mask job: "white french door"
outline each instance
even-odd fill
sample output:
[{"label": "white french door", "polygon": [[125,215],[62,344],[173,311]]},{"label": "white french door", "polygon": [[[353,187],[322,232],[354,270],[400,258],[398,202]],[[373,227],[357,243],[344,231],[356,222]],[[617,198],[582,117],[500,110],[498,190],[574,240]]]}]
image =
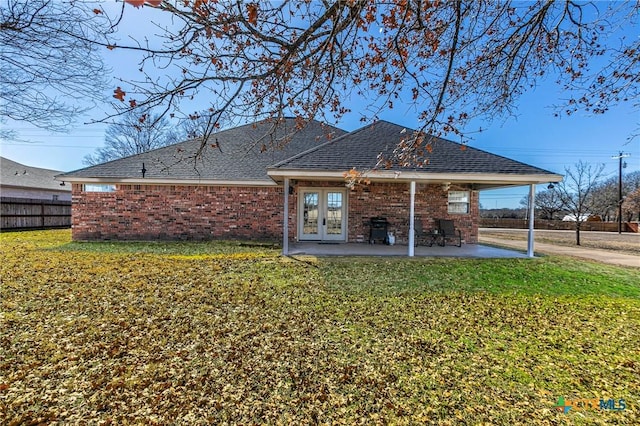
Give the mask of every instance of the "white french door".
[{"label": "white french door", "polygon": [[347,215],[346,202],[346,190],[339,188],[301,188],[299,192],[298,225],[299,240],[337,241],[346,241],[346,222]]}]

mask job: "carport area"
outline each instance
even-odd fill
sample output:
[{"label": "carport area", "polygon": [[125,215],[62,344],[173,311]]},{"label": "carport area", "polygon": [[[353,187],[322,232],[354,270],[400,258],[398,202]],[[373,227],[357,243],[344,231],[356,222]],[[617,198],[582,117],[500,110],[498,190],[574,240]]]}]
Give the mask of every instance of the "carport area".
[{"label": "carport area", "polygon": [[[338,243],[296,242],[289,245],[289,255],[336,256],[407,256],[408,249],[406,245],[393,245],[358,243]],[[415,257],[444,257],[467,258],[528,258],[527,254],[523,252],[478,244],[463,244],[462,247],[452,246],[416,246],[414,252]]]}]

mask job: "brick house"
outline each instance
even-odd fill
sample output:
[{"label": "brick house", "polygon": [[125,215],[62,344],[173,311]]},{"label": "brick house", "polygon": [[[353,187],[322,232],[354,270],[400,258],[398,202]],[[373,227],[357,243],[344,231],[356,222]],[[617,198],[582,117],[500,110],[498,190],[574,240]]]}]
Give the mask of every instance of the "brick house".
[{"label": "brick house", "polygon": [[58,201],[71,201],[71,190],[69,186],[60,186],[61,182],[54,180],[54,176],[59,175],[61,171],[33,167],[22,164],[0,156],[0,195],[3,197]]},{"label": "brick house", "polygon": [[[551,172],[439,138],[433,138],[426,165],[406,167],[390,164],[382,168],[376,167],[381,155],[389,159],[400,140],[412,134],[411,130],[382,120],[350,133],[314,121],[294,134],[295,119],[285,119],[273,133],[270,123],[250,124],[219,132],[211,137],[204,149],[200,140],[191,140],[167,147],[60,175],[56,179],[72,183],[72,232],[74,240],[188,240],[235,239],[282,240],[285,254],[289,241],[368,242],[370,217],[386,217],[398,243],[409,243],[415,221],[420,220],[425,229],[432,228],[436,218],[453,219],[456,227],[462,230],[464,242],[477,243],[479,211],[478,191],[493,188],[528,185],[560,181],[562,177]],[[362,182],[347,181],[344,173],[354,169],[362,172]]]}]

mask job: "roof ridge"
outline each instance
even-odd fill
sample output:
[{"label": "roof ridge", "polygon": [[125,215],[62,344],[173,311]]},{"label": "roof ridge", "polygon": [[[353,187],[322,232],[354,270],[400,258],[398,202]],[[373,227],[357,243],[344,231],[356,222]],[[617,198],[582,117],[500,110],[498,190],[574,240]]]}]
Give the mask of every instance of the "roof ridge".
[{"label": "roof ridge", "polygon": [[278,168],[305,155],[306,155],[331,144],[338,143],[342,139],[356,134],[367,129],[375,124],[385,120],[379,120],[375,122],[370,123],[362,127],[352,131],[346,133],[338,137],[299,153],[292,156],[286,159],[272,165],[267,168]]},{"label": "roof ridge", "polygon": [[22,168],[30,169],[35,170],[40,170],[50,172],[62,172],[59,170],[39,167],[27,165],[10,159],[9,158],[0,156],[0,161],[6,161],[10,163],[14,163],[9,165],[11,168],[14,164]]},{"label": "roof ridge", "polygon": [[308,153],[313,152],[321,147],[334,143],[345,136],[351,134],[349,133],[344,134],[346,135],[342,135],[335,139],[328,140],[328,141],[294,155],[286,159],[267,167],[270,168],[274,168],[279,167],[304,155]]},{"label": "roof ridge", "polygon": [[[58,180],[89,178],[94,179],[120,179],[140,177],[143,162],[147,172],[144,177],[161,179],[200,178],[204,175],[217,179],[229,180],[231,175],[234,180],[269,180],[267,173],[268,166],[299,152],[313,147],[327,140],[328,134],[333,140],[348,132],[333,124],[315,119],[301,123],[294,117],[268,121],[255,119],[247,123],[222,130],[217,129],[208,139],[201,138],[192,138],[142,153],[133,155],[86,167],[59,175]],[[263,149],[255,141],[268,142],[265,138],[273,134],[277,143],[285,138],[292,143],[291,149],[287,143],[280,149],[270,149],[262,155]],[[192,156],[201,144],[208,146],[218,141],[221,145],[221,149],[208,149],[191,162]]]},{"label": "roof ridge", "polygon": [[[100,166],[105,166],[117,161],[120,161],[126,158],[133,159],[139,156],[148,156],[159,151],[171,148],[179,148],[182,146],[199,141],[202,142],[202,136],[188,138],[185,140],[153,149],[148,151],[123,157],[92,165],[66,172],[62,172],[55,176],[59,176],[84,171],[93,167]],[[269,119],[265,118],[236,126],[227,128],[211,134],[205,143],[206,144],[211,137],[223,136],[226,132],[236,131],[250,127],[253,127],[262,124],[267,123]],[[342,130],[339,127],[314,119],[307,122],[308,125],[314,122],[321,126],[329,126],[333,129]],[[283,117],[283,120],[288,121],[296,121],[296,117],[290,116],[292,117]]]},{"label": "roof ridge", "polygon": [[[374,167],[376,159],[375,153],[379,151],[390,154],[401,140],[411,140],[419,134],[424,135],[425,143],[433,143],[433,154],[424,154],[431,159],[430,167],[426,169],[419,168],[424,172],[441,173],[445,172],[468,173],[472,172],[485,173],[493,172],[500,173],[550,174],[555,175],[556,173],[523,162],[490,152],[423,131],[419,131],[402,125],[383,120],[378,120],[336,139],[317,146],[286,159],[270,167],[271,170],[278,169],[323,170],[345,169],[353,167]],[[395,170],[417,170],[416,166],[397,164],[391,167]]]}]

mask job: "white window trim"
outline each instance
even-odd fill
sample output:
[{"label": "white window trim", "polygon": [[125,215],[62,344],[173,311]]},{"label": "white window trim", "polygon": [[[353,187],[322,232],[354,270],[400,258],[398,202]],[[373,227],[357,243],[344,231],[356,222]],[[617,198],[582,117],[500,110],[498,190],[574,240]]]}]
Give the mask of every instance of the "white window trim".
[{"label": "white window trim", "polygon": [[[469,214],[470,210],[470,191],[448,191],[448,203],[447,210],[449,214]],[[457,207],[452,209],[453,205]]]},{"label": "white window trim", "polygon": [[83,187],[83,191],[86,192],[99,192],[103,193],[114,192],[116,191],[116,185],[114,184],[84,184]]}]

